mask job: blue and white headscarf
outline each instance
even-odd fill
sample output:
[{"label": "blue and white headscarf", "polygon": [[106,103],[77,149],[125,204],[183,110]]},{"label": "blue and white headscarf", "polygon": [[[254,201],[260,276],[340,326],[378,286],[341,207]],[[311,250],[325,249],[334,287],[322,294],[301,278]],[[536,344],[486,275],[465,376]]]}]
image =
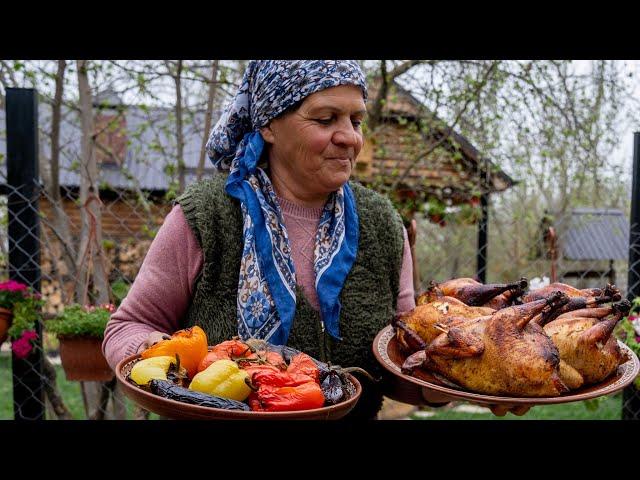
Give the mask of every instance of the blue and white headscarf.
[{"label": "blue and white headscarf", "polygon": [[[243,215],[243,250],[239,278],[237,305],[238,332],[241,338],[261,338],[278,345],[286,344],[296,310],[296,279],[289,241],[276,195],[270,180],[259,164],[264,145],[259,129],[294,105],[315,92],[341,85],[355,85],[361,87],[366,100],[366,78],[356,61],[269,60],[251,61],[244,74],[239,90],[212,130],[207,145],[208,156],[219,170],[230,170],[225,189],[228,194],[240,201]],[[329,334],[339,340],[340,293],[345,280],[355,260],[358,247],[359,224],[353,193],[346,183],[337,191],[331,194],[322,212],[315,239],[314,268],[322,320]]]}]

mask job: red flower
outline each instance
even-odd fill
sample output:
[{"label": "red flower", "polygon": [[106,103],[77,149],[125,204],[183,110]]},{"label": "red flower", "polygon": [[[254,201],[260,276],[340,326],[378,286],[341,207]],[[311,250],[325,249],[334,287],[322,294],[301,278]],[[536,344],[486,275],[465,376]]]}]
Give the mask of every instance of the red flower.
[{"label": "red flower", "polygon": [[26,339],[27,340],[34,340],[38,338],[38,334],[34,331],[36,330],[28,330],[23,333],[22,338]]},{"label": "red flower", "polygon": [[27,285],[21,283],[13,280],[8,280],[0,283],[0,290],[6,290],[14,292],[15,291],[24,291],[28,289]]},{"label": "red flower", "polygon": [[23,359],[27,358],[31,351],[33,347],[31,340],[35,340],[38,336],[34,330],[26,330],[19,339],[12,342],[12,350],[17,358]]}]

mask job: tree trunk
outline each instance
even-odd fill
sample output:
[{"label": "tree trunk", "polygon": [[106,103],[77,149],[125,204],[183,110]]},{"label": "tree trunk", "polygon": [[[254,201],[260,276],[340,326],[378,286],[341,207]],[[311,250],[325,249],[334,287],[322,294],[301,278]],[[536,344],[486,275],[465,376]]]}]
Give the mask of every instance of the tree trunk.
[{"label": "tree trunk", "polygon": [[52,106],[52,121],[50,137],[51,147],[50,172],[50,178],[48,188],[47,188],[53,212],[53,224],[51,227],[61,243],[63,248],[61,254],[67,268],[67,274],[69,278],[75,278],[76,275],[75,266],[76,259],[72,256],[76,249],[70,231],[69,219],[63,208],[62,200],[60,195],[59,172],[61,111],[64,87],[64,77],[66,69],[66,64],[65,60],[59,60],[55,83],[55,94]]},{"label": "tree trunk", "polygon": [[[81,143],[81,163],[80,168],[81,180],[80,191],[81,227],[80,247],[76,264],[78,275],[76,287],[76,301],[83,305],[89,302],[101,304],[109,302],[109,287],[104,265],[104,254],[102,244],[102,229],[101,206],[98,185],[98,171],[95,154],[95,145],[92,104],[92,97],[87,70],[88,61],[78,60],[77,65],[81,123],[82,138]],[[91,419],[105,419],[106,408],[112,388],[108,383],[92,382],[81,382],[87,417]]]},{"label": "tree trunk", "polygon": [[73,419],[73,417],[67,408],[58,390],[57,386],[56,377],[57,377],[55,369],[46,356],[44,354],[43,361],[44,387],[47,399],[58,419],[69,420]]},{"label": "tree trunk", "polygon": [[109,303],[109,289],[103,261],[101,203],[99,198],[98,177],[93,131],[92,96],[87,73],[87,61],[81,60],[77,65],[80,102],[82,138],[81,145],[81,164],[80,168],[81,178],[80,194],[81,216],[81,234],[79,256],[76,263],[79,276],[76,291],[76,300],[83,304],[90,300],[88,295],[92,280],[95,297],[92,302],[103,303]]},{"label": "tree trunk", "polygon": [[214,100],[217,88],[217,81],[219,60],[212,61],[211,78],[209,85],[207,105],[203,138],[197,170],[197,180],[200,181],[203,175],[206,152],[206,145],[210,134]]},{"label": "tree trunk", "polygon": [[183,192],[185,188],[185,175],[184,150],[183,118],[182,97],[181,75],[183,67],[182,60],[178,60],[175,76],[173,76],[176,90],[176,103],[175,107],[176,121],[177,158],[178,173],[179,181],[179,191]]}]

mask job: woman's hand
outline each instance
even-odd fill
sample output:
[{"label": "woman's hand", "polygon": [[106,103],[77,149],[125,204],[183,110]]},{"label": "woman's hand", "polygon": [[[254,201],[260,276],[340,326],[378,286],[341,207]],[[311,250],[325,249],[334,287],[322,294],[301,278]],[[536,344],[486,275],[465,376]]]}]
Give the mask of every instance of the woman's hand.
[{"label": "woman's hand", "polygon": [[[525,405],[497,404],[487,405],[475,404],[484,407],[488,407],[494,415],[500,417],[504,416],[509,412],[517,416],[525,415],[533,405]],[[439,407],[443,406],[452,401],[455,401],[456,399],[438,391],[426,388],[422,388],[422,396],[428,406]]]},{"label": "woman's hand", "polygon": [[497,405],[489,405],[491,412],[496,416],[500,417],[504,416],[509,412],[517,416],[521,416],[527,413],[530,409],[532,405]]},{"label": "woman's hand", "polygon": [[440,407],[445,405],[456,399],[447,395],[436,390],[428,388],[422,388],[422,396],[428,406],[436,407]]},{"label": "woman's hand", "polygon": [[146,349],[162,340],[166,340],[171,339],[171,336],[165,333],[156,331],[150,333],[142,344],[138,348],[136,353],[139,353]]}]

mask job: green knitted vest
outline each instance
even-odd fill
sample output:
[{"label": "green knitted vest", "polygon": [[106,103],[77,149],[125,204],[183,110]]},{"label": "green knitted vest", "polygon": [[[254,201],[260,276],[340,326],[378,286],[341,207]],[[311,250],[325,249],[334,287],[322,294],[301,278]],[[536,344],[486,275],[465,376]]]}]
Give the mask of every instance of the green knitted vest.
[{"label": "green knitted vest", "polygon": [[[360,228],[359,247],[355,263],[347,277],[340,298],[341,303],[340,330],[342,341],[335,340],[321,329],[320,315],[309,303],[299,286],[297,290],[297,307],[287,344],[320,360],[345,367],[356,366],[363,368],[377,378],[382,372],[372,353],[372,343],[378,331],[388,325],[395,313],[403,251],[403,238],[401,218],[388,200],[375,192],[356,183],[350,182],[356,201]],[[242,214],[238,202],[223,191],[227,175],[217,174],[210,179],[191,185],[177,200],[203,251],[204,257],[203,267],[195,283],[195,292],[185,320],[185,326],[199,325],[206,331],[210,346],[237,335],[236,300],[242,249]],[[374,418],[381,405],[382,396],[376,385],[359,376],[363,387],[363,395],[349,418]]]}]

